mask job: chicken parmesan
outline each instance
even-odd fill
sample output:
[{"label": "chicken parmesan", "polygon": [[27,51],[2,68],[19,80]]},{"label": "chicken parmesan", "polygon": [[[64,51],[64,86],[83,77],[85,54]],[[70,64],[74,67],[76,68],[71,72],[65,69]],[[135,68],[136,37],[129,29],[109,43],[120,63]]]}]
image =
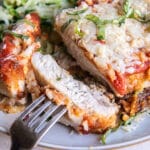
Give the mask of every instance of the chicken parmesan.
[{"label": "chicken parmesan", "polygon": [[109,85],[114,92],[118,97],[123,97],[131,93],[141,92],[144,89],[150,87],[150,40],[150,1],[146,0],[125,0],[121,1],[116,0],[112,1],[97,1],[96,3],[92,2],[91,4],[81,1],[79,6],[75,8],[63,10],[56,18],[55,28],[62,37],[64,42],[68,48],[68,52],[76,59],[78,64],[85,70],[89,72],[99,79],[104,79]]},{"label": "chicken parmesan", "polygon": [[40,20],[37,14],[33,13],[26,15],[25,19],[19,20],[16,24],[4,31],[4,36],[1,44],[0,45],[0,92],[3,96],[4,95],[8,97],[3,99],[9,99],[11,102],[13,98],[13,102],[23,98],[24,97],[26,97],[26,78],[28,73],[31,68],[30,67],[30,58],[33,52],[37,50],[40,46],[40,44],[41,43],[37,42],[37,39],[40,35]]},{"label": "chicken parmesan", "polygon": [[113,128],[117,126],[118,124],[118,117],[117,115],[119,111],[119,107],[114,103],[114,100],[111,100],[109,96],[104,92],[106,92],[104,87],[98,87],[94,84],[90,87],[85,84],[84,83],[73,78],[66,70],[62,69],[50,55],[43,55],[38,52],[37,52],[33,54],[31,61],[37,80],[43,85],[49,85],[49,90],[47,87],[46,92],[47,96],[55,102],[56,104],[61,105],[66,105],[68,111],[67,116],[63,119],[63,123],[73,126],[78,131],[83,133],[96,132],[100,133],[108,129],[109,128]]}]

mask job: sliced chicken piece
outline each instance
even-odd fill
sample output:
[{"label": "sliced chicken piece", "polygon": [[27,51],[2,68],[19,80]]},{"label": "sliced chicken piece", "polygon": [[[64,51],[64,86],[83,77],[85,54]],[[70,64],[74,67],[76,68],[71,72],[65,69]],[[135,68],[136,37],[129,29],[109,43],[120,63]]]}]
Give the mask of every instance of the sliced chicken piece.
[{"label": "sliced chicken piece", "polygon": [[13,26],[11,30],[6,31],[4,36],[3,41],[0,46],[0,93],[6,95],[4,96],[12,97],[21,98],[24,96],[25,88],[25,81],[26,75],[28,71],[28,64],[31,56],[33,52],[37,50],[40,46],[40,45],[36,40],[38,36],[39,38],[40,32],[40,20],[37,14],[33,13],[31,13],[26,16],[24,20],[19,21]]},{"label": "sliced chicken piece", "polygon": [[31,61],[36,77],[39,82],[44,85],[48,85],[52,88],[49,90],[47,90],[47,93],[48,97],[53,98],[53,101],[59,105],[66,105],[68,111],[67,116],[71,125],[76,129],[81,132],[101,132],[114,127],[117,125],[117,114],[119,110],[118,106],[114,103],[112,103],[108,97],[100,90],[99,89],[98,96],[94,96],[94,91],[92,90],[86,85],[82,82],[74,79],[66,70],[62,69],[50,55],[43,55],[38,52],[37,52],[32,55]]}]

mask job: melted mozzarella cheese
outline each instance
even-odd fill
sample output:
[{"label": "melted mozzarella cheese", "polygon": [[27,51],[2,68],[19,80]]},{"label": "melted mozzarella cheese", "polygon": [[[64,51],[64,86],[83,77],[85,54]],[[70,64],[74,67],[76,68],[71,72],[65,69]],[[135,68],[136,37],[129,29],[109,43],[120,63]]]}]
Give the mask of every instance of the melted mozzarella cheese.
[{"label": "melted mozzarella cheese", "polygon": [[[118,18],[120,16],[118,8],[113,4],[102,3],[100,4],[96,4],[92,7],[88,7],[88,9],[85,13],[81,13],[79,19],[77,16],[69,15],[68,16],[68,12],[72,12],[74,11],[81,10],[87,6],[84,4],[77,8],[65,10],[57,17],[56,22],[56,26],[61,28],[61,27],[68,19],[73,18],[78,19],[78,27],[80,31],[84,33],[83,37],[81,37],[75,32],[76,22],[71,22],[66,29],[65,32],[74,42],[78,41],[77,45],[87,50],[90,54],[90,55],[94,57],[94,61],[102,68],[108,71],[108,64],[112,69],[122,73],[122,74],[127,73],[133,73],[135,70],[132,66],[138,65],[142,63],[140,59],[136,54],[140,52],[143,47],[147,50],[150,49],[149,39],[150,33],[146,30],[148,26],[147,24],[144,24],[134,19],[126,19],[124,24],[123,22],[121,26],[117,24],[110,23],[105,26],[105,44],[97,41],[97,35],[98,29],[96,25],[91,21],[87,20],[85,16],[88,14],[92,14],[98,17],[103,20],[109,20]],[[134,0],[134,6],[132,2],[133,7],[144,13],[143,11],[145,10],[149,13],[149,1],[143,0],[136,2]],[[120,6],[119,9],[123,9]]]}]

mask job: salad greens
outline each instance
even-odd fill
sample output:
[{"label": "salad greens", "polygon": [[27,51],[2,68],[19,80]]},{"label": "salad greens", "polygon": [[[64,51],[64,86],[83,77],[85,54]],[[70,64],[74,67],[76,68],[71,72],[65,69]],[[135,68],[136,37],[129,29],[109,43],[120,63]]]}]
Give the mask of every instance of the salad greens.
[{"label": "salad greens", "polygon": [[40,16],[41,18],[46,19],[51,22],[53,22],[54,17],[61,9],[73,7],[74,6],[76,1],[64,0],[12,0],[4,0],[3,3],[3,5],[9,12],[13,17],[17,17],[17,18],[21,17],[21,18],[26,14],[32,11],[33,11],[37,12]]},{"label": "salad greens", "polygon": [[52,28],[54,22],[54,18],[57,13],[63,9],[66,8],[74,7],[77,1],[78,0],[3,0],[0,7],[0,42],[2,39],[2,37],[4,29],[8,29],[6,28],[12,23],[14,23],[19,20],[20,22],[20,19],[24,18],[24,16],[28,13],[33,11],[38,13],[41,18],[41,26],[43,30],[43,27],[48,28]]}]

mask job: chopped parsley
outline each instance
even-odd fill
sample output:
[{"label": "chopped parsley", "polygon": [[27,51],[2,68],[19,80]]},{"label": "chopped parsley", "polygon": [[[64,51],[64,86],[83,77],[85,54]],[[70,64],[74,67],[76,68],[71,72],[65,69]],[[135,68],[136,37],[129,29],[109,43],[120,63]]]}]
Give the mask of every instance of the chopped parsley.
[{"label": "chopped parsley", "polygon": [[102,20],[98,17],[92,14],[88,14],[87,16],[86,14],[86,19],[92,21],[97,27],[98,28],[97,37],[98,40],[104,40],[105,38],[105,30],[106,24],[111,23],[112,23],[112,20]]},{"label": "chopped parsley", "polygon": [[100,140],[102,143],[102,144],[106,144],[106,139],[109,134],[113,132],[117,131],[122,124],[122,123],[121,121],[117,127],[108,129],[101,137]]},{"label": "chopped parsley", "polygon": [[70,19],[61,26],[61,32],[64,32],[65,30],[72,21],[77,21],[77,19],[74,19],[72,18]]},{"label": "chopped parsley", "polygon": [[34,29],[35,26],[31,21],[24,19],[20,20],[16,23],[25,23],[33,27]]},{"label": "chopped parsley", "polygon": [[13,35],[15,37],[23,39],[28,39],[29,37],[29,36],[15,33],[15,32],[9,30],[5,30],[4,33],[7,33]]},{"label": "chopped parsley", "polygon": [[130,0],[126,0],[124,3],[124,7],[123,8],[126,18],[131,18],[135,19],[140,22],[145,23],[146,23],[150,22],[150,16],[148,15],[142,15],[140,11],[132,8],[131,5],[131,4]]},{"label": "chopped parsley", "polygon": [[71,12],[67,12],[68,15],[78,15],[83,13],[87,11],[87,8],[80,10]]},{"label": "chopped parsley", "polygon": [[141,15],[140,11],[133,9],[131,6],[130,0],[125,0],[123,7],[124,15],[121,16],[115,19],[109,20],[103,20],[98,17],[98,16],[91,14],[86,15],[86,19],[91,21],[96,25],[98,29],[97,34],[97,39],[100,40],[105,40],[105,29],[107,24],[119,24],[117,25],[121,26],[123,22],[124,23],[127,18],[132,18],[137,20],[143,23],[147,23],[150,22],[150,17],[146,16],[142,16],[142,13]]},{"label": "chopped parsley", "polygon": [[106,138],[112,131],[112,129],[108,129],[101,137],[101,140],[102,144],[106,144]]},{"label": "chopped parsley", "polygon": [[85,34],[81,31],[80,30],[78,24],[78,23],[77,21],[74,29],[75,33],[75,34],[80,35],[78,36],[83,37],[84,35]]},{"label": "chopped parsley", "polygon": [[59,81],[63,78],[60,77],[57,77],[56,80]]}]

